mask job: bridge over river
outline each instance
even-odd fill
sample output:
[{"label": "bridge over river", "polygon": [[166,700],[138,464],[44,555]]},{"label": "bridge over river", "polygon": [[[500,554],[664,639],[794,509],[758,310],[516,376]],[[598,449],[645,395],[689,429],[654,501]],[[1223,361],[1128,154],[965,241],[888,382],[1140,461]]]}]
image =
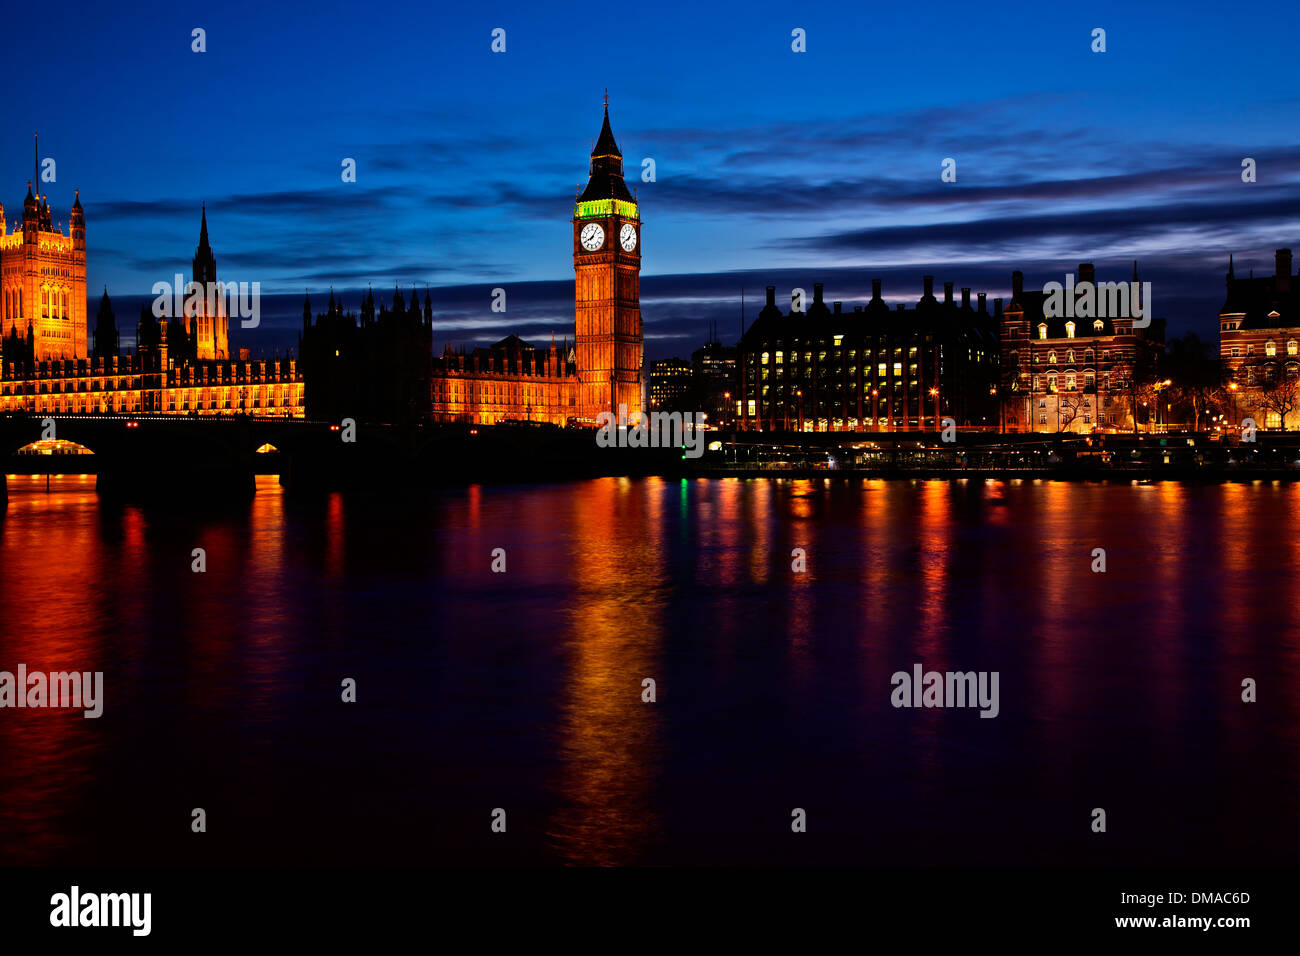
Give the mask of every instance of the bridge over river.
[{"label": "bridge over river", "polygon": [[[95,474],[97,490],[104,497],[143,502],[172,498],[184,500],[238,498],[253,495],[257,474],[275,474],[289,491],[333,490],[480,481],[510,481],[656,472],[681,457],[676,450],[608,450],[598,448],[590,431],[549,426],[441,424],[406,426],[359,423],[352,434],[338,423],[243,416],[134,416],[61,414],[44,416],[0,415],[0,461],[6,474]],[[7,487],[0,482],[0,504],[7,499]]]}]

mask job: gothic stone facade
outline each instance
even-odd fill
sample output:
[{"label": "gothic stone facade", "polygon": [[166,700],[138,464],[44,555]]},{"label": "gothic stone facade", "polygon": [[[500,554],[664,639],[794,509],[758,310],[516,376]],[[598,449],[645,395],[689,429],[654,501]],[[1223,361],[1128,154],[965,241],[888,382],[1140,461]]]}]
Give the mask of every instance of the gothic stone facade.
[{"label": "gothic stone facade", "polygon": [[538,349],[514,336],[469,353],[448,351],[434,365],[432,391],[433,419],[485,424],[507,420],[543,421],[555,424],[594,423],[601,412],[616,413],[624,405],[630,418],[642,410],[643,339],[639,297],[639,276],[641,260],[641,222],[638,205],[624,183],[621,153],[612,134],[606,103],[602,129],[590,157],[589,182],[577,198],[572,219],[575,280],[575,336],[573,348]]},{"label": "gothic stone facade", "polygon": [[0,206],[0,335],[20,342],[33,361],[87,358],[86,270],[85,221],[78,193],[70,210],[68,232],[54,226],[48,197],[36,198],[29,183],[21,221],[11,233],[7,231],[3,206]]},{"label": "gothic stone facade", "polygon": [[[85,226],[79,199],[74,202],[70,237],[50,228],[49,204],[38,204],[29,191],[22,230],[4,238],[0,256],[0,271],[7,330],[0,344],[0,411],[34,414],[120,414],[233,415],[303,417],[305,384],[295,358],[230,360],[225,314],[156,318],[149,303],[142,308],[137,327],[137,351],[122,356],[117,321],[106,289],[96,319],[93,354],[88,355],[85,298]],[[215,281],[215,259],[209,249],[205,209],[192,273],[196,282]]]}]

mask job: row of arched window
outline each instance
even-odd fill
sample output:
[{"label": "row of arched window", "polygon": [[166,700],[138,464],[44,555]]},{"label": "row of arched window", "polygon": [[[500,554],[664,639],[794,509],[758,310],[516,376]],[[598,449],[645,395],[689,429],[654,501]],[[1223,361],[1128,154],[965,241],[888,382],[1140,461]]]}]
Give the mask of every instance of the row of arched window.
[{"label": "row of arched window", "polygon": [[[55,286],[43,283],[39,291],[39,302],[40,318],[56,317],[69,317],[71,313],[71,289],[67,286]],[[22,288],[5,289],[0,296],[0,316],[7,327],[9,322],[24,317]]]},{"label": "row of arched window", "polygon": [[[1095,350],[1090,347],[1082,350],[1082,364],[1091,365],[1095,363]],[[1072,365],[1076,363],[1076,350],[1067,348],[1064,352],[1064,364]],[[1051,365],[1057,365],[1058,353],[1054,348],[1046,352],[1046,364]],[[1010,356],[1010,365],[1014,368],[1019,366],[1019,351],[1011,351]],[[1033,353],[1033,363],[1038,364],[1041,359],[1042,353]],[[1107,350],[1104,357],[1108,360],[1110,354]]]},{"label": "row of arched window", "polygon": [[19,288],[5,289],[0,300],[0,310],[5,321],[5,331],[8,331],[9,319],[16,319],[22,316],[22,290]]},{"label": "row of arched window", "polygon": [[[1066,338],[1075,338],[1077,325],[1072,321],[1065,322]],[[1041,323],[1037,326],[1040,339],[1048,339],[1048,327],[1046,323]],[[1093,321],[1093,329],[1095,333],[1101,333],[1104,328],[1104,322],[1100,319]]]}]

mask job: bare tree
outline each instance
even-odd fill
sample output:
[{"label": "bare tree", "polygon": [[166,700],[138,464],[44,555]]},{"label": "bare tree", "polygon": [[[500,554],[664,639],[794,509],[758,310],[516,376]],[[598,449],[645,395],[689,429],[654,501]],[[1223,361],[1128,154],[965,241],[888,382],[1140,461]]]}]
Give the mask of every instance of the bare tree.
[{"label": "bare tree", "polygon": [[1084,395],[1079,392],[1065,392],[1057,394],[1057,402],[1059,410],[1059,418],[1058,431],[1067,431],[1078,416],[1084,405]]},{"label": "bare tree", "polygon": [[1180,412],[1191,411],[1193,430],[1200,430],[1202,417],[1207,416],[1216,404],[1217,393],[1221,391],[1226,381],[1218,355],[1193,332],[1168,341],[1163,371],[1172,381],[1174,403]]},{"label": "bare tree", "polygon": [[1300,407],[1300,381],[1287,375],[1275,374],[1265,378],[1255,392],[1254,397],[1257,405],[1267,411],[1278,414],[1282,430],[1286,430],[1286,416]]}]

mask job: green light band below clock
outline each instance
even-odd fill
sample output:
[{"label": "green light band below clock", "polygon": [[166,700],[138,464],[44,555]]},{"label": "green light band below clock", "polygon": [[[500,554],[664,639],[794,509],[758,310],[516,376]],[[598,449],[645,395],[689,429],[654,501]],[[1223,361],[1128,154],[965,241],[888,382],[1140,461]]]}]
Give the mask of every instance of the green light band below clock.
[{"label": "green light band below clock", "polygon": [[603,199],[578,202],[575,208],[574,218],[590,218],[601,217],[615,214],[632,219],[638,219],[638,212],[636,203],[613,199]]}]

